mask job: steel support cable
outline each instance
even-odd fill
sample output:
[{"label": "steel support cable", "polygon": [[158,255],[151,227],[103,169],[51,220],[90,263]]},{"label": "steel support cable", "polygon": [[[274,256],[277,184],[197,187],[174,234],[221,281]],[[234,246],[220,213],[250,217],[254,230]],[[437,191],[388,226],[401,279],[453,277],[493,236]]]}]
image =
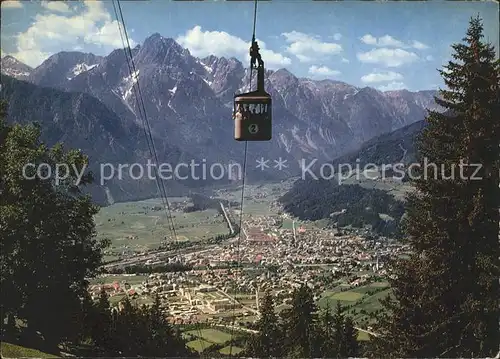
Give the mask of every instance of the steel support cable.
[{"label": "steel support cable", "polygon": [[[119,31],[124,50],[125,57],[130,76],[133,81],[134,73],[133,67],[131,64],[132,54],[129,47],[127,52],[128,42],[129,41],[125,41],[120,24],[123,24],[124,19],[119,16],[115,1],[112,1],[113,6],[119,29]],[[145,125],[143,128],[147,146],[151,156],[153,157],[153,150],[149,139],[149,135],[147,131],[147,127]],[[155,175],[155,178],[160,195],[167,217],[168,215],[165,204],[165,200],[157,177]],[[145,122],[142,116],[143,114],[141,110],[139,97],[138,96],[137,91],[134,91],[136,101],[140,116],[142,121]],[[169,230],[173,236],[172,228],[169,224]],[[135,84],[132,86],[135,87]]]},{"label": "steel support cable", "polygon": [[[137,87],[136,99],[139,110],[145,116],[141,118],[145,126],[144,131],[147,137],[148,146],[157,166],[159,163],[157,152],[155,146],[151,128],[148,118],[141,89],[139,84],[139,80],[137,78],[137,82],[133,85]],[[171,233],[172,231],[176,243],[178,243],[178,239],[171,213],[170,205],[168,200],[168,196],[163,179],[158,175],[158,169],[155,165],[155,177],[163,204],[166,211],[167,217],[170,221]],[[131,66],[132,71],[131,76],[133,76],[137,74],[129,39],[120,3],[120,0],[116,0],[117,6],[113,0],[113,5],[118,22],[118,27],[121,21],[123,28],[123,30],[126,42],[125,50],[128,50],[131,65],[129,65],[129,71]],[[148,137],[151,144],[151,146],[148,141]],[[119,19],[118,16],[118,11],[119,13]],[[123,36],[122,41],[123,43]]]},{"label": "steel support cable", "polygon": [[257,0],[255,0],[254,3],[254,13],[253,24],[252,41],[256,40],[255,39],[256,26],[257,12]]},{"label": "steel support cable", "polygon": [[[136,72],[128,36],[125,29],[125,24],[119,0],[117,0],[118,8],[116,6],[114,1],[112,1],[119,28],[120,35],[124,48],[127,64],[131,78]],[[144,127],[144,132],[146,136],[146,141],[151,155],[154,155],[156,163],[157,161],[156,150],[154,147],[154,142],[151,135],[151,128],[147,119],[144,103],[138,82],[137,85],[139,96],[135,92],[136,102],[140,112],[142,107],[139,107],[139,98],[141,99],[143,112],[141,112],[141,118],[143,113],[146,120],[142,119],[147,125],[148,128]],[[155,177],[157,184],[167,217],[171,217],[167,194],[162,181],[161,182],[162,188],[160,185],[159,177],[156,173]],[[201,330],[197,322],[196,327],[202,348],[202,352],[206,349],[202,338]],[[170,232],[173,233],[177,243],[177,237],[173,221],[171,221],[171,226],[169,225]],[[120,27],[120,21],[123,27],[125,36],[127,40],[126,44]],[[150,140],[152,144],[152,148],[149,142]],[[147,130],[148,129],[150,133],[148,134]],[[128,54],[126,50],[128,47]],[[119,11],[120,17],[118,14]]]},{"label": "steel support cable", "polygon": [[[239,231],[238,235],[237,248],[237,270],[235,274],[235,282],[238,283],[238,276],[241,269],[240,244],[241,240],[241,234],[243,230],[242,226],[243,220],[243,213],[244,197],[245,187],[246,169],[248,146],[248,141],[245,141],[244,156],[242,179],[242,187],[240,209]],[[235,303],[233,303],[233,322],[231,330],[231,336],[229,356],[232,357],[233,340],[235,328],[235,318],[236,320],[235,311]],[[256,23],[257,15],[257,0],[254,0],[254,12],[253,21],[252,42],[251,46],[253,46],[253,42],[255,41]],[[251,91],[252,81],[253,67],[251,62],[250,68],[249,87],[249,91]],[[236,301],[235,297],[233,301]]]},{"label": "steel support cable", "polygon": [[[120,35],[124,50],[125,57],[130,76],[133,78],[134,74],[131,63],[132,55],[131,51],[127,51],[127,43],[124,38],[120,24],[121,22],[123,25],[123,16],[121,20],[116,6],[115,1],[112,1],[113,6],[118,25]],[[165,203],[165,199],[161,191],[160,183],[155,175],[157,186],[167,218],[169,215],[167,211]],[[147,146],[151,156],[153,156],[153,151],[151,145],[149,141],[149,136],[147,132],[147,128],[143,127],[145,137]],[[136,91],[134,91],[134,94],[141,118],[144,123],[144,121],[139,103],[140,102]],[[172,237],[173,235],[172,226],[169,223],[169,230]]]}]

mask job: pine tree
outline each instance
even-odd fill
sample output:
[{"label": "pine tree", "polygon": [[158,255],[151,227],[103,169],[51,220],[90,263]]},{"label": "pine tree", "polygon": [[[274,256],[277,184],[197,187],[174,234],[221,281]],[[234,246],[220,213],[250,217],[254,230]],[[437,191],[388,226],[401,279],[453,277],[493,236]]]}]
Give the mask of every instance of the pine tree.
[{"label": "pine tree", "polygon": [[154,300],[153,305],[146,311],[146,315],[149,320],[149,328],[150,342],[148,350],[153,354],[150,356],[176,356],[176,357],[185,355],[186,353],[185,343],[167,320],[166,315],[158,294],[156,294]]},{"label": "pine tree", "polygon": [[343,331],[341,348],[340,352],[341,352],[342,357],[357,357],[359,353],[359,344],[357,338],[357,330],[355,329],[353,320],[351,316],[346,316],[344,319]]},{"label": "pine tree", "polygon": [[147,329],[143,325],[140,308],[135,307],[127,296],[125,299],[121,301],[122,307],[118,314],[117,321],[117,332],[114,339],[118,341],[122,350],[124,356],[133,356],[140,355],[144,350],[144,345],[147,341],[147,335],[148,337]]},{"label": "pine tree", "polygon": [[292,308],[287,311],[285,322],[286,334],[285,343],[287,351],[286,356],[297,358],[311,357],[315,355],[314,336],[316,333],[316,307],[312,292],[307,286],[303,285],[295,291],[292,298]]},{"label": "pine tree", "polygon": [[92,325],[94,318],[95,309],[95,305],[88,291],[86,291],[82,297],[81,302],[81,307],[80,312],[78,316],[79,326],[79,341],[83,341],[88,339],[92,337]]},{"label": "pine tree", "polygon": [[102,349],[106,352],[112,351],[111,345],[112,339],[112,334],[111,330],[112,324],[112,319],[109,300],[106,291],[102,288],[97,302],[94,307],[94,311],[91,315],[90,321],[91,319],[90,327],[91,337],[96,346]]},{"label": "pine tree", "polygon": [[343,343],[344,337],[344,316],[342,313],[343,309],[340,303],[341,302],[337,302],[333,319],[333,330],[334,328],[331,356],[338,358],[342,358],[344,357],[343,353],[344,349]]},{"label": "pine tree", "polygon": [[280,356],[280,339],[279,335],[280,329],[278,321],[278,317],[275,312],[274,300],[269,290],[265,295],[263,299],[259,318],[256,324],[256,330],[260,332],[251,338],[250,344],[248,350],[249,354],[253,357],[264,358],[275,357]]},{"label": "pine tree", "polygon": [[421,168],[427,167],[414,182],[418,191],[407,198],[406,234],[414,252],[408,260],[398,260],[391,264],[393,296],[383,302],[387,315],[380,318],[377,330],[381,337],[375,339],[374,355],[386,357],[482,357],[493,356],[498,352],[499,287],[499,194],[500,124],[497,117],[500,112],[500,64],[491,45],[482,42],[483,28],[479,17],[470,20],[467,34],[462,43],[453,45],[453,58],[441,73],[448,90],[441,90],[437,103],[446,109],[445,113],[430,111],[427,119],[428,125],[423,132],[418,145]]},{"label": "pine tree", "polygon": [[334,337],[333,317],[331,311],[331,309],[328,302],[327,303],[321,314],[320,320],[318,326],[318,344],[319,355],[324,358],[328,358],[332,357],[332,351],[335,346]]}]

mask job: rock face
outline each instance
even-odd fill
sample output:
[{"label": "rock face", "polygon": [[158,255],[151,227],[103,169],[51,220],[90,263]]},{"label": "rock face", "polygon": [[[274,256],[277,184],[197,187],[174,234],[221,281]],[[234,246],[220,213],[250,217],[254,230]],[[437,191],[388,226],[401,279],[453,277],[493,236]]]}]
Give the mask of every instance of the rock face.
[{"label": "rock face", "polygon": [[8,76],[21,80],[25,80],[29,77],[33,70],[31,67],[19,61],[11,56],[6,56],[2,58],[0,63],[1,73]]},{"label": "rock face", "polygon": [[[50,57],[34,70],[10,57],[2,58],[2,73],[20,80],[26,80],[34,85],[54,88],[64,92],[83,93],[101,103],[115,119],[117,127],[144,130],[150,126],[157,152],[163,159],[173,148],[186,158],[190,156],[196,161],[205,160],[207,164],[218,162],[226,166],[232,162],[243,163],[243,144],[233,140],[233,123],[231,119],[232,100],[235,93],[247,91],[250,79],[247,66],[236,59],[212,56],[201,59],[194,57],[172,39],[155,34],[145,40],[143,44],[129,51],[135,61],[132,69],[123,50],[116,50],[104,57],[76,52],[61,52]],[[341,82],[328,80],[318,81],[297,77],[284,68],[266,73],[266,88],[273,98],[273,140],[263,143],[248,143],[248,180],[282,178],[300,169],[292,165],[281,171],[271,169],[264,171],[255,168],[255,160],[262,157],[272,160],[282,157],[290,164],[297,164],[299,160],[317,158],[323,161],[329,161],[358,148],[363,143],[377,136],[424,119],[426,108],[435,109],[434,91],[409,92],[405,91],[381,92],[368,87],[360,88]],[[127,143],[136,151],[147,153],[149,147],[138,139]],[[71,141],[87,135],[85,127],[68,123],[66,125],[79,127]],[[138,82],[142,96],[137,96],[136,85]],[[54,113],[46,113],[48,117],[54,118]],[[144,123],[144,112],[149,122]],[[53,125],[50,121],[46,121],[47,126]],[[25,111],[36,111],[30,107]]]},{"label": "rock face", "polygon": [[[98,203],[105,204],[120,200],[131,200],[141,198],[148,198],[156,194],[155,178],[146,174],[139,177],[137,170],[130,172],[130,165],[134,163],[146,164],[149,156],[142,128],[134,123],[124,124],[116,114],[92,96],[82,93],[69,93],[54,89],[41,87],[2,75],[2,99],[8,102],[8,121],[24,124],[37,122],[40,126],[42,140],[49,146],[62,142],[66,148],[81,149],[89,158],[89,169],[94,175],[94,184],[87,189]],[[186,153],[165,143],[162,161],[170,163],[178,163]],[[186,184],[191,187],[198,185],[192,181],[176,182],[170,181],[169,187],[178,193]],[[119,163],[123,165],[123,170],[118,168]]]},{"label": "rock face", "polygon": [[41,86],[52,87],[59,87],[70,81],[80,74],[90,70],[98,65],[103,58],[92,54],[88,54],[79,52],[61,52],[52,56],[45,61],[31,72],[28,79],[29,81]]},{"label": "rock face", "polygon": [[416,140],[428,123],[423,120],[409,125],[392,132],[378,136],[366,142],[358,149],[342,156],[333,161],[334,165],[345,164],[350,164],[354,166],[357,162],[361,167],[369,164],[373,164],[377,166],[399,164],[408,165],[417,161],[417,151]]}]

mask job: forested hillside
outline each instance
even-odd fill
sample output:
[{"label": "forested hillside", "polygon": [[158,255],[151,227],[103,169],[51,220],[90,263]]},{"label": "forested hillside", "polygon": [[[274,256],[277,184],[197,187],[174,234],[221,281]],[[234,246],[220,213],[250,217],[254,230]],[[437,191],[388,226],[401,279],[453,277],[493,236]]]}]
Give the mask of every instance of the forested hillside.
[{"label": "forested hillside", "polygon": [[378,165],[399,163],[408,164],[416,161],[416,150],[415,143],[419,135],[426,126],[426,120],[417,122],[395,131],[378,136],[368,141],[362,145],[360,149],[349,153],[338,158],[333,161],[334,165],[343,164],[355,164],[358,159],[361,166],[368,164],[368,163]]},{"label": "forested hillside", "polygon": [[[360,227],[371,224],[375,231],[385,234],[392,234],[396,233],[398,223],[404,213],[404,203],[398,200],[383,190],[363,188],[359,185],[338,185],[336,181],[318,180],[305,181],[300,179],[294,185],[290,191],[279,199],[285,211],[303,220],[318,220],[328,218],[339,226],[347,226]],[[381,218],[380,213],[392,217],[393,221]]]}]

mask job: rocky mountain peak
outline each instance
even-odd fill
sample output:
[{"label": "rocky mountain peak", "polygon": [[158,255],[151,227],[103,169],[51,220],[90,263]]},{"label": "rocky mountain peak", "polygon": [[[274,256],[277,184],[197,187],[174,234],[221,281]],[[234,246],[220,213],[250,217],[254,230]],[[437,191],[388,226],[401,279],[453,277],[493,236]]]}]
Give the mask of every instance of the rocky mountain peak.
[{"label": "rocky mountain peak", "polygon": [[283,84],[287,83],[288,84],[296,83],[298,80],[298,78],[288,70],[285,68],[281,68],[271,74],[271,81],[274,82],[282,82]]},{"label": "rocky mountain peak", "polygon": [[1,61],[1,65],[4,66],[23,66],[32,69],[32,68],[18,60],[14,57],[10,55],[5,55],[7,56],[2,57]]},{"label": "rocky mountain peak", "polygon": [[154,33],[144,41],[143,45],[139,50],[137,56],[136,61],[144,65],[149,64],[163,65],[175,67],[186,61],[190,56],[189,50],[182,48],[173,38],[165,38],[158,33]]},{"label": "rocky mountain peak", "polygon": [[360,88],[357,94],[359,95],[376,96],[382,96],[382,92],[374,88],[370,87],[362,87],[364,88]]},{"label": "rocky mountain peak", "polygon": [[[232,155],[241,151],[233,139],[231,115],[232,102],[234,94],[248,91],[250,82],[247,64],[236,59],[211,55],[201,59],[193,56],[173,39],[155,33],[148,37],[141,46],[132,50],[136,71],[132,76],[127,65],[124,49],[115,50],[100,60],[94,68],[88,69],[94,62],[85,62],[86,66],[81,66],[82,73],[72,78],[66,74],[82,62],[83,53],[61,53],[53,57],[34,70],[38,76],[29,77],[34,84],[61,88],[60,81],[65,81],[64,90],[89,94],[97,99],[116,115],[122,124],[144,125],[140,115],[142,111],[135,96],[137,92],[135,84],[139,83],[146,111],[152,131],[159,139],[158,149],[168,144],[202,158],[220,161],[233,160]],[[381,92],[369,87],[361,88],[339,81],[299,78],[287,69],[282,68],[276,71],[266,71],[265,80],[266,91],[273,96],[273,140],[263,144],[255,152],[255,157],[263,151],[271,156],[286,156],[290,161],[307,157],[322,159],[330,159],[357,148],[361,143],[379,135],[424,119],[427,108],[434,106],[433,91],[409,92]],[[255,89],[256,70],[252,72],[252,89]]]},{"label": "rocky mountain peak", "polygon": [[145,39],[144,44],[143,42],[143,47],[164,47],[168,48],[173,47],[178,51],[180,52],[184,50],[175,40],[171,38],[167,38],[162,36],[158,33],[155,33]]},{"label": "rocky mountain peak", "polygon": [[0,67],[1,69],[1,73],[8,76],[21,80],[26,80],[34,69],[18,60],[12,56],[8,55],[1,59]]},{"label": "rocky mountain peak", "polygon": [[222,101],[226,103],[230,103],[235,92],[237,92],[245,75],[245,70],[241,62],[234,57],[228,58],[211,55],[200,60],[200,62],[203,66],[206,72],[203,77],[205,81]]},{"label": "rocky mountain peak", "polygon": [[41,65],[34,69],[30,75],[30,81],[43,86],[54,87],[63,87],[66,82],[74,78],[82,73],[90,70],[98,66],[103,59],[101,56],[97,56],[91,53],[85,53],[73,51],[69,52],[64,51],[53,55],[44,61]]},{"label": "rocky mountain peak", "polygon": [[298,88],[299,83],[299,79],[293,74],[289,70],[282,68],[272,73],[268,76],[268,80],[276,90],[281,92],[286,90],[286,92],[291,91],[295,92]]}]

